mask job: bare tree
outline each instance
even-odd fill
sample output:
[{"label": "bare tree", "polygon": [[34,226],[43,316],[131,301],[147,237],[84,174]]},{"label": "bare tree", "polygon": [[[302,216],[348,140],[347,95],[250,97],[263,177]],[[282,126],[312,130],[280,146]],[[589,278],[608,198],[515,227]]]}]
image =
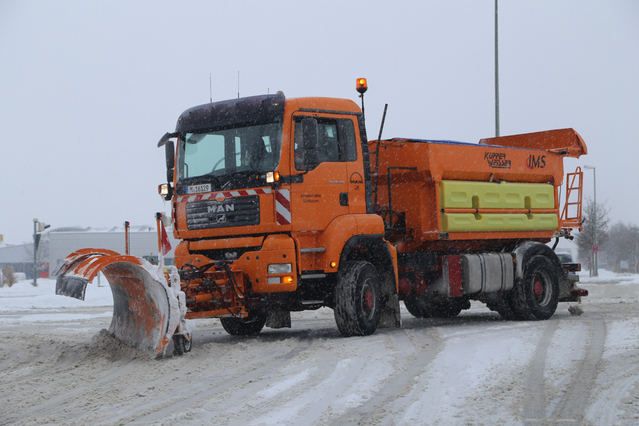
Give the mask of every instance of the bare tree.
[{"label": "bare tree", "polygon": [[606,242],[608,235],[608,208],[600,203],[595,204],[590,198],[586,203],[584,225],[582,230],[577,236],[576,240],[578,248],[580,261],[588,266],[591,276],[596,276],[598,267],[597,262],[599,248]]},{"label": "bare tree", "polygon": [[639,226],[621,223],[616,223],[609,228],[608,239],[603,249],[613,269],[617,272],[623,272],[622,269],[628,271],[639,272]]}]

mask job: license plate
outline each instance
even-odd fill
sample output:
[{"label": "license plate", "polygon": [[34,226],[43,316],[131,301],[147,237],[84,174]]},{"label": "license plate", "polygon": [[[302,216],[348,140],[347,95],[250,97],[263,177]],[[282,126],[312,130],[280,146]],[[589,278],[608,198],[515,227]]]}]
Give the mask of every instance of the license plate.
[{"label": "license plate", "polygon": [[201,193],[206,192],[211,192],[211,185],[209,182],[208,184],[204,184],[192,185],[188,186],[186,192],[189,194]]}]

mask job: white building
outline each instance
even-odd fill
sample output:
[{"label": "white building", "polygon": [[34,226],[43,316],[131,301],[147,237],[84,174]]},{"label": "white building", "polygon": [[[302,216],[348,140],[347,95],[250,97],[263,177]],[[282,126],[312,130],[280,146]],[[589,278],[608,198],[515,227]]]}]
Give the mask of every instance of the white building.
[{"label": "white building", "polygon": [[[72,227],[50,229],[43,232],[38,249],[38,270],[40,276],[52,276],[63,262],[66,256],[77,249],[86,248],[100,248],[113,250],[123,254],[125,250],[124,231],[122,227],[103,229]],[[0,268],[7,265],[13,266],[14,271],[26,273],[28,278],[33,278],[33,242],[17,245],[6,245],[0,246]],[[155,263],[157,259],[157,234],[156,229],[148,226],[139,226],[130,228],[130,254],[135,256],[144,257]],[[173,250],[178,243],[173,237],[171,230],[166,229],[173,249],[166,257],[167,265],[173,262]]]}]

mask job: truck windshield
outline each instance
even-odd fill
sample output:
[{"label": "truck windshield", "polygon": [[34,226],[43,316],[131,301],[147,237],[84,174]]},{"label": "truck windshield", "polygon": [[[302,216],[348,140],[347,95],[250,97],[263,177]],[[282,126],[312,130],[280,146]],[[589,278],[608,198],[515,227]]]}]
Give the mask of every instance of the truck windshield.
[{"label": "truck windshield", "polygon": [[274,170],[279,162],[281,134],[281,123],[270,123],[257,125],[196,133],[186,133],[179,145],[179,179],[185,179],[206,176],[213,176],[217,177],[239,173],[261,173]]}]

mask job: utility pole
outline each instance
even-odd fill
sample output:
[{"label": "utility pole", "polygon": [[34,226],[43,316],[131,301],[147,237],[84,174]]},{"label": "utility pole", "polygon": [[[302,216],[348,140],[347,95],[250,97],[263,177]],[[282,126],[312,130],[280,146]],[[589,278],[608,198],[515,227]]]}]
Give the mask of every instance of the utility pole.
[{"label": "utility pole", "polygon": [[32,284],[34,287],[37,286],[37,278],[38,274],[37,261],[37,253],[41,237],[41,233],[45,230],[51,226],[42,222],[35,218],[33,220],[33,280]]},{"label": "utility pole", "polygon": [[495,79],[495,136],[500,136],[499,97],[499,73],[498,50],[498,0],[495,0],[494,27],[494,57],[495,65],[494,63]]},{"label": "utility pole", "polygon": [[39,240],[37,232],[38,223],[39,223],[37,218],[34,218],[33,221],[33,280],[32,284],[34,287],[37,286],[37,249]]}]

